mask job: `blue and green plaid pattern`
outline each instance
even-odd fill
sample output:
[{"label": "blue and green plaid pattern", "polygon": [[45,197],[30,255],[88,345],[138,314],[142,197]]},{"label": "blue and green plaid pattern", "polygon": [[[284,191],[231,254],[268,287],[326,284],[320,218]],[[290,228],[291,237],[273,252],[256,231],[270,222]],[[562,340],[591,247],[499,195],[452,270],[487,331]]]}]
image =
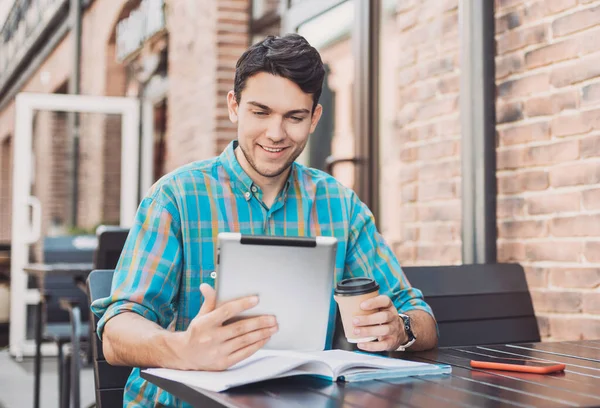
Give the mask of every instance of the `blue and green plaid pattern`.
[{"label": "blue and green plaid pattern", "polygon": [[[111,296],[92,303],[92,311],[101,318],[97,330],[100,337],[107,320],[123,312],[138,313],[166,329],[183,331],[197,314],[203,301],[199,288],[203,282],[213,285],[218,233],[226,230],[245,234],[291,236],[332,236],[338,239],[335,279],[367,275],[376,279],[383,293],[390,297],[399,311],[419,309],[432,313],[419,290],[411,287],[391,250],[376,229],[372,214],[353,192],[326,173],[294,163],[288,181],[270,209],[263,204],[261,190],[242,169],[234,154],[237,143],[233,141],[219,157],[186,165],[165,176],[155,184],[141,203],[114,275]],[[125,390],[124,403],[126,407],[149,406],[181,407],[186,405],[171,395],[142,379],[137,368],[132,371]],[[335,303],[332,302],[327,344],[331,345],[335,319]]]}]

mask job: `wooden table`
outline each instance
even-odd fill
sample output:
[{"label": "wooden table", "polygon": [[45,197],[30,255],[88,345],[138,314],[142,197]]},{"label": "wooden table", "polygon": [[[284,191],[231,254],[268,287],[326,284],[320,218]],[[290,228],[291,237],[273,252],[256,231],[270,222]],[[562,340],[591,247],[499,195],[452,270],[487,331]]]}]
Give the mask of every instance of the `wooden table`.
[{"label": "wooden table", "polygon": [[[568,407],[576,406],[600,407],[600,340],[566,342],[444,348],[423,353],[390,353],[392,357],[409,357],[413,360],[451,364],[453,370],[451,375],[424,377],[412,377],[404,379],[341,384],[308,378],[291,378],[275,380],[237,388],[221,393],[196,390],[184,385],[143,373],[142,377],[197,407],[237,407],[241,408],[276,407],[309,407],[313,408],[354,407],[384,408],[391,407]],[[567,364],[565,372],[546,375],[516,373],[504,371],[472,369],[469,365],[470,359],[476,359],[478,355],[505,357],[526,357]]]},{"label": "wooden table", "polygon": [[[42,329],[42,322],[43,306],[46,294],[44,292],[44,281],[47,276],[68,276],[72,277],[77,285],[85,291],[85,279],[93,269],[93,263],[62,263],[48,264],[38,263],[36,264],[28,264],[23,268],[24,272],[36,278],[40,295],[40,299],[36,306],[35,337],[36,351],[34,365],[34,408],[38,408],[40,404],[41,357]],[[62,348],[59,344],[59,394],[61,400],[61,404],[66,405],[63,401],[64,386],[63,382],[62,361]],[[78,382],[76,376],[79,372],[79,358],[73,358],[72,361],[73,366],[72,371],[72,380]],[[73,387],[75,395],[74,398],[74,404],[78,407],[79,395],[78,387]],[[76,339],[75,351],[79,349],[79,339]]]}]

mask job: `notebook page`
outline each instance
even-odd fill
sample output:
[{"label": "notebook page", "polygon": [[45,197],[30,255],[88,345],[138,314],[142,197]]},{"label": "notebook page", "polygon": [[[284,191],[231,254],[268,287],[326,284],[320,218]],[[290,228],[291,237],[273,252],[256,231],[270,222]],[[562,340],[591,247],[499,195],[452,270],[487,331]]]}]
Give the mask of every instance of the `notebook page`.
[{"label": "notebook page", "polygon": [[218,372],[206,371],[187,371],[157,368],[146,369],[145,372],[167,379],[179,382],[192,387],[205,389],[218,392],[236,386],[290,375],[291,370],[298,369],[304,373],[312,373],[324,376],[331,376],[330,368],[319,362],[292,356],[287,356],[272,352],[262,353],[258,352],[253,356],[233,366],[227,370]]},{"label": "notebook page", "polygon": [[426,363],[416,362],[398,359],[387,358],[378,356],[340,350],[327,350],[329,351],[311,352],[307,352],[306,354],[319,359],[327,364],[335,374],[335,377],[346,374],[347,370],[351,369],[355,372],[370,369],[393,369],[397,371],[404,369],[411,371],[420,368],[424,368],[430,366],[435,367],[437,366]]}]

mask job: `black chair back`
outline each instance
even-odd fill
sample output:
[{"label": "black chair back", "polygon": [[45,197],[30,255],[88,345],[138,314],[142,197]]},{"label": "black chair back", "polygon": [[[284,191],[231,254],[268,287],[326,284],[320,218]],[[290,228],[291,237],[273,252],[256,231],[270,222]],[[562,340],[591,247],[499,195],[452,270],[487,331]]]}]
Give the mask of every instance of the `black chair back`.
[{"label": "black chair back", "polygon": [[412,286],[421,290],[427,302],[432,308],[438,323],[440,336],[439,347],[528,342],[540,342],[540,335],[523,268],[517,264],[473,264],[474,265],[404,267],[403,270]]},{"label": "black chair back", "polygon": [[[98,408],[121,407],[123,404],[123,394],[126,383],[133,367],[113,366],[107,363],[104,357],[102,347],[102,343],[96,334],[91,337],[93,349],[93,358],[96,400],[96,405]],[[98,299],[106,297],[110,295],[113,274],[114,270],[93,270],[89,276],[87,282],[90,303]],[[92,325],[95,332],[99,318],[92,313]]]},{"label": "black chair back", "polygon": [[98,244],[94,256],[94,263],[95,269],[114,269],[117,264],[129,232],[128,228],[102,226],[98,228],[97,233]]}]

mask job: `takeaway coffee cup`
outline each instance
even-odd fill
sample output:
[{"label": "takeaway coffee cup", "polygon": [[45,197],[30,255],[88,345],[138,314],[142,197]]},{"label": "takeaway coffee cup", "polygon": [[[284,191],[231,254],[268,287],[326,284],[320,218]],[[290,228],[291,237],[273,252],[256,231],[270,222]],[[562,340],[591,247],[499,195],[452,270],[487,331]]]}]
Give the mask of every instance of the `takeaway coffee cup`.
[{"label": "takeaway coffee cup", "polygon": [[346,338],[348,342],[352,343],[367,342],[376,340],[376,337],[360,337],[354,333],[353,317],[371,314],[376,311],[365,311],[360,308],[360,304],[368,299],[378,296],[379,292],[379,284],[371,278],[363,277],[356,278],[345,279],[337,283],[334,292],[334,298],[338,305]]}]

